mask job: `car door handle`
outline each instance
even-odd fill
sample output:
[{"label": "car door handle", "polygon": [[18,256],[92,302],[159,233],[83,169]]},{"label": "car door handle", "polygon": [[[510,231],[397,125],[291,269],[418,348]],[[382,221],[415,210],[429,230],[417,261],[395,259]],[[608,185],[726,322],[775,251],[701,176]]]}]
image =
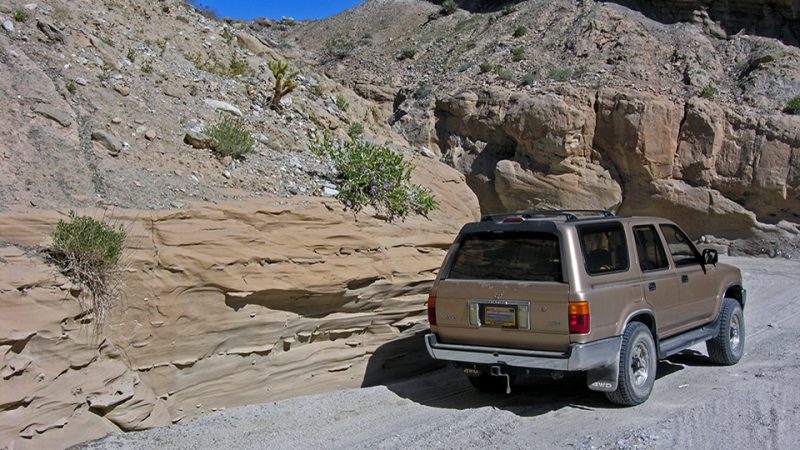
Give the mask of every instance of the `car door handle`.
[{"label": "car door handle", "polygon": [[681,276],[681,281],[684,283],[688,283],[689,279],[689,276],[684,274],[684,275]]},{"label": "car door handle", "polygon": [[648,287],[649,291],[654,291],[658,288],[657,287],[655,282],[652,282],[648,284]]}]

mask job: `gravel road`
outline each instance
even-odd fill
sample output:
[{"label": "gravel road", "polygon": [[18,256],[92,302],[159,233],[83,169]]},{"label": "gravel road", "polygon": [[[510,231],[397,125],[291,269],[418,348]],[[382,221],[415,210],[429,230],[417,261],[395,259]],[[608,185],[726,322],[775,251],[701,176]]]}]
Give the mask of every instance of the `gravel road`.
[{"label": "gravel road", "polygon": [[487,394],[476,392],[459,372],[449,367],[390,384],[290,399],[273,403],[241,407],[213,413],[179,425],[137,433],[119,434],[85,445],[90,449],[261,448],[279,449],[286,448],[454,448],[572,448],[588,448],[795,449],[800,443],[800,351],[796,345],[800,332],[800,263],[778,259],[724,258],[742,269],[749,297],[745,313],[747,331],[746,352],[740,364],[728,368],[711,365],[702,344],[659,363],[657,383],[648,402],[635,408],[620,408],[606,402],[604,395],[586,390],[581,376],[571,376],[561,380],[541,379],[523,380],[515,385],[511,395]]}]

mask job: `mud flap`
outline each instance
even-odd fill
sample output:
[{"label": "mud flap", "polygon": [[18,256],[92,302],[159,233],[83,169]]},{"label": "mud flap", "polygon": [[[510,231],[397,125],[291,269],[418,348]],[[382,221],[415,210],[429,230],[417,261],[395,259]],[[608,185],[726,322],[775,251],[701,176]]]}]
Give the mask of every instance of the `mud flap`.
[{"label": "mud flap", "polygon": [[612,364],[607,366],[587,371],[587,387],[592,390],[596,391],[609,392],[615,391],[618,387],[619,365],[617,364]]}]

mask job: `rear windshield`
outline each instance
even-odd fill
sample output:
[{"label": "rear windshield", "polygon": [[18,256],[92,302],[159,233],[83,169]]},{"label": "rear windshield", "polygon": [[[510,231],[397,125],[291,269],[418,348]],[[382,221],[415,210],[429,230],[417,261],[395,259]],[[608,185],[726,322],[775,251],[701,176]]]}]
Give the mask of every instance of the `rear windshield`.
[{"label": "rear windshield", "polygon": [[501,280],[562,282],[562,275],[559,243],[557,235],[542,233],[506,233],[490,233],[470,235],[462,240],[457,250],[447,277],[451,279],[486,279]]}]

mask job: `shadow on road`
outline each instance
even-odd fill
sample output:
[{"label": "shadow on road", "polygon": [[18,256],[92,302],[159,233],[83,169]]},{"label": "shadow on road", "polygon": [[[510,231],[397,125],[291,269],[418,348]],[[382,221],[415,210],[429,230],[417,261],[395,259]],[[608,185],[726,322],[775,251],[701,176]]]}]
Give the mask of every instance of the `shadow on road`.
[{"label": "shadow on road", "polygon": [[[581,373],[567,374],[563,379],[554,379],[548,376],[519,377],[512,386],[512,395],[486,393],[475,390],[462,372],[449,364],[434,360],[427,353],[424,343],[425,330],[407,338],[390,342],[378,348],[368,363],[362,387],[383,385],[399,396],[425,406],[458,410],[486,407],[493,407],[505,410],[524,417],[531,417],[566,408],[593,410],[615,409],[619,407],[608,402],[603,393],[589,390],[585,384],[585,376]],[[657,379],[665,378],[689,366],[710,364],[708,358],[696,352],[688,351],[658,362]]]}]

